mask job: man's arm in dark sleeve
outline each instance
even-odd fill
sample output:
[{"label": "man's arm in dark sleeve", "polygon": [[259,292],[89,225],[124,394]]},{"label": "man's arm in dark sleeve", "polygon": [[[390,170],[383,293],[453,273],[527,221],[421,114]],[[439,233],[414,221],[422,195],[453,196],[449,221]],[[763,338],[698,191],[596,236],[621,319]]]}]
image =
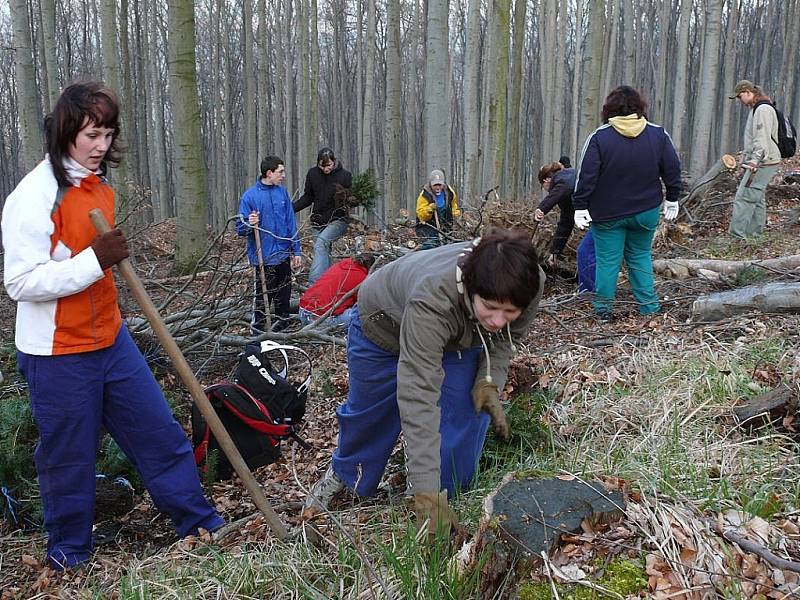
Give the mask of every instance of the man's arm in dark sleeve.
[{"label": "man's arm in dark sleeve", "polygon": [[539,209],[546,214],[557,204],[562,200],[569,197],[574,192],[564,179],[560,178],[554,183],[552,183],[548,193],[538,206]]},{"label": "man's arm in dark sleeve", "polygon": [[303,195],[299,199],[292,203],[293,211],[296,213],[310,206],[315,200],[313,189],[311,182],[310,173],[306,175]]}]

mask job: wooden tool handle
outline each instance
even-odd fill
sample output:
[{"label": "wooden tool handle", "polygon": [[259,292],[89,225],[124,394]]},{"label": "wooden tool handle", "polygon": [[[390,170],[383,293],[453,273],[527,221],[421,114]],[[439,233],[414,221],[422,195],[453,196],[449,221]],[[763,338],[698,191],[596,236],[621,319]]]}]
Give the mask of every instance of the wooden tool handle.
[{"label": "wooden tool handle", "polygon": [[[288,535],[288,531],[268,502],[260,486],[254,477],[208,399],[202,387],[192,371],[180,349],[169,331],[128,259],[124,259],[117,265],[120,272],[145,315],[163,347],[169,356],[176,370],[189,391],[193,400],[209,426],[225,455],[243,482],[258,509],[262,512],[269,527],[279,539],[285,539]],[[90,211],[89,216],[97,231],[102,234],[112,230],[101,210],[96,208]]]}]

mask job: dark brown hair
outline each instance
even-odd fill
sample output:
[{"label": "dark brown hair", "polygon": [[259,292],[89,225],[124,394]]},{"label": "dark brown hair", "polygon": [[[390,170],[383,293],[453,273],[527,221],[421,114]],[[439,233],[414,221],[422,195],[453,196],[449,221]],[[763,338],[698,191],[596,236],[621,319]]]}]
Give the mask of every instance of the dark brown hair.
[{"label": "dark brown hair", "polygon": [[260,166],[260,170],[261,178],[266,178],[268,171],[276,171],[279,166],[284,164],[284,162],[280,157],[272,155],[268,155],[261,161]]},{"label": "dark brown hair", "polygon": [[555,162],[544,165],[540,169],[538,175],[538,180],[541,186],[543,184],[545,179],[550,178],[556,172],[563,169],[564,165],[559,162]]},{"label": "dark brown hair", "polygon": [[113,129],[112,141],[100,167],[101,172],[105,173],[108,165],[116,167],[119,163],[119,136],[120,132],[118,100],[115,93],[98,81],[86,81],[71,84],[64,89],[57,101],[51,113],[47,115],[44,121],[46,145],[54,175],[60,187],[67,187],[71,185],[64,166],[64,161],[69,155],[69,148],[75,141],[79,132],[88,124]]},{"label": "dark brown hair", "polygon": [[360,253],[353,257],[353,262],[368,269],[372,267],[375,262],[376,258],[375,254],[371,253],[363,252],[365,253]]},{"label": "dark brown hair", "polygon": [[527,232],[511,230],[495,229],[482,237],[479,244],[468,255],[462,267],[462,280],[469,295],[476,294],[484,299],[501,302],[509,302],[518,308],[525,309],[536,296],[540,285],[539,276],[538,256]]},{"label": "dark brown hair", "polygon": [[648,105],[638,91],[628,85],[624,85],[616,88],[609,93],[605,100],[601,115],[603,123],[608,123],[609,119],[618,116],[624,116],[636,113],[640,117],[647,118],[646,112]]},{"label": "dark brown hair", "polygon": [[317,157],[317,166],[321,166],[322,164],[335,163],[336,161],[336,157],[334,151],[329,147],[322,147],[319,151]]}]

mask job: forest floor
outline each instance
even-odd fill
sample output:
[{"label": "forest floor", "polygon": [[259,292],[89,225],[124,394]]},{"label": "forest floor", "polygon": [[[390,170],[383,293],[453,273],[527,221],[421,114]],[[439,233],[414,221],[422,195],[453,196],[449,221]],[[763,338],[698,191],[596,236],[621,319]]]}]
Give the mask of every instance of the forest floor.
[{"label": "forest floor", "polygon": [[[751,273],[733,282],[656,279],[663,312],[649,317],[638,316],[625,279],[620,282],[614,320],[603,324],[594,318],[590,299],[574,294],[574,250],[580,238],[574,234],[565,264],[549,277],[540,315],[514,359],[505,393],[513,438],[505,444],[489,436],[474,487],[452,502],[468,533],[477,530],[483,499],[508,472],[521,471],[569,477],[598,477],[626,493],[626,512],[621,522],[567,537],[546,564],[491,587],[482,577],[480,564],[465,564],[456,545],[436,544],[431,550],[416,539],[409,525],[413,515],[401,498],[404,482],[403,451],[398,445],[377,498],[343,498],[316,522],[323,539],[316,547],[302,535],[279,542],[270,532],[238,479],[207,484],[207,492],[227,522],[255,515],[220,543],[205,536],[179,540],[133,476],[110,457],[100,457],[109,475],[129,474],[136,490],[132,509],[120,516],[97,515],[95,556],[85,569],[63,575],[43,566],[44,542],[31,464],[15,465],[0,459],[0,481],[6,499],[0,529],[0,598],[413,598],[756,597],[787,598],[798,593],[799,576],[789,568],[780,568],[722,538],[714,529],[730,527],[785,559],[800,562],[800,465],[797,426],[793,413],[754,429],[738,427],[732,409],[783,383],[797,392],[800,381],[800,325],[795,315],[752,313],[716,322],[691,321],[691,304],[699,295],[778,278],[798,281],[798,273]],[[706,209],[693,212],[694,222],[662,226],[656,238],[655,257],[746,259],[800,254],[800,185],[783,176],[800,165],[788,162],[769,190],[767,231],[756,240],[732,241],[726,233],[735,186],[733,178],[721,181],[705,197]],[[337,438],[336,406],[347,396],[345,348],[329,342],[298,340],[314,358],[315,370],[303,437],[314,446],[309,452],[285,442],[281,459],[254,472],[280,518],[294,531],[307,490],[326,469]],[[0,293],[0,451],[30,463],[22,425],[12,432],[1,421],[25,403],[27,389],[14,368],[12,301]],[[133,240],[139,273],[145,273],[153,294],[169,278],[175,222],[152,227]],[[181,422],[189,429],[188,398],[173,372],[151,347],[145,351]],[[227,376],[235,365],[237,348],[207,354],[194,349],[189,358],[205,385]],[[486,222],[532,228],[530,203],[489,203]],[[390,246],[407,247],[414,229],[395,227]],[[240,242],[231,234],[221,243],[231,262],[239,261]],[[553,229],[553,216],[536,231],[537,246],[544,249]],[[354,229],[338,250],[345,255],[366,232]],[[120,299],[128,317],[137,313],[124,291]],[[247,297],[247,286],[227,290],[228,295]]]}]

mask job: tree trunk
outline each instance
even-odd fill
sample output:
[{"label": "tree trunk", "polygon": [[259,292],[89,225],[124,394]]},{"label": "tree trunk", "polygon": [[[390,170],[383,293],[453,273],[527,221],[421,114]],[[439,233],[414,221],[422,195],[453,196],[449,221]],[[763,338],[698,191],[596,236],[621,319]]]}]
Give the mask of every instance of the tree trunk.
[{"label": "tree trunk", "polygon": [[624,40],[624,83],[636,87],[635,77],[636,68],[636,50],[634,34],[636,18],[634,12],[633,0],[625,0],[624,11],[624,32],[623,36]]},{"label": "tree trunk", "polygon": [[365,35],[364,48],[365,59],[364,68],[363,110],[360,149],[359,168],[362,172],[373,165],[374,152],[373,152],[374,106],[375,74],[375,55],[376,5],[375,0],[366,0],[366,8],[367,22]]},{"label": "tree trunk", "polygon": [[487,151],[484,160],[484,186],[493,187],[499,184],[503,193],[508,193],[503,187],[506,183],[503,176],[503,167],[505,154],[506,110],[506,101],[509,58],[509,38],[510,0],[492,0],[489,46],[486,68],[490,73],[485,86],[487,91],[486,108],[486,131],[482,147]]},{"label": "tree trunk", "polygon": [[[680,0],[679,24],[677,36],[677,54],[675,70],[673,106],[673,113],[672,138],[677,150],[680,154],[684,147],[684,131],[687,124],[688,110],[687,95],[688,91],[687,78],[690,66],[689,47],[690,20],[691,14],[691,0]],[[683,156],[684,164],[688,156]]]},{"label": "tree trunk", "polygon": [[12,19],[17,103],[20,139],[22,148],[19,160],[20,171],[26,172],[33,168],[42,158],[42,141],[39,112],[39,107],[33,58],[33,48],[29,24],[30,18],[27,0],[10,0],[9,5]]},{"label": "tree trunk", "polygon": [[602,61],[604,18],[604,0],[590,0],[591,10],[589,14],[587,49],[583,59],[583,70],[581,119],[579,139],[582,145],[588,137],[590,132],[599,125],[603,93],[600,88],[602,75]]},{"label": "tree trunk", "polygon": [[310,20],[309,44],[311,61],[310,68],[308,90],[309,95],[308,104],[309,137],[308,156],[309,164],[314,162],[320,140],[319,119],[320,53],[317,24],[318,12],[317,0],[309,0]]},{"label": "tree trunk", "polygon": [[386,113],[385,136],[384,185],[384,203],[387,217],[396,217],[404,204],[401,194],[400,185],[401,166],[400,162],[401,108],[401,71],[400,38],[401,33],[400,16],[400,0],[387,0],[386,9],[387,13],[386,34]]},{"label": "tree trunk", "polygon": [[478,185],[481,161],[480,132],[480,91],[478,87],[481,55],[480,38],[481,31],[480,14],[481,0],[468,0],[466,27],[466,41],[464,67],[463,102],[464,126],[464,172],[462,196],[469,199],[475,198],[479,192]]},{"label": "tree trunk", "polygon": [[44,58],[47,74],[47,87],[48,95],[46,112],[49,112],[54,106],[60,94],[60,78],[57,58],[55,33],[56,25],[56,11],[55,0],[40,0],[40,7],[42,15],[42,20],[44,52]]},{"label": "tree trunk", "polygon": [[735,72],[737,51],[739,45],[737,41],[737,32],[739,21],[739,0],[728,0],[728,20],[726,30],[725,49],[723,63],[723,75],[722,84],[726,93],[723,98],[722,113],[720,127],[721,149],[725,152],[732,152],[736,150],[734,143],[737,134],[734,130],[733,112],[738,109],[738,102],[730,101],[727,97],[727,91],[732,88],[738,78]]},{"label": "tree trunk", "polygon": [[[102,50],[103,61],[106,83],[118,96],[120,100],[120,127],[122,132],[126,132],[131,123],[126,120],[125,99],[122,87],[122,77],[117,50],[117,40],[116,36],[118,19],[115,0],[103,0],[101,16]],[[117,168],[115,174],[109,174],[109,178],[114,185],[116,197],[116,209],[119,220],[127,219],[136,208],[132,204],[132,196],[129,192],[129,172],[128,157],[124,157]]]},{"label": "tree trunk", "polygon": [[672,4],[672,0],[662,0],[659,21],[658,50],[655,78],[655,96],[653,104],[651,117],[655,119],[657,123],[666,123],[666,111],[667,69],[668,45],[670,29],[670,15]]},{"label": "tree trunk", "polygon": [[690,177],[695,177],[704,172],[708,167],[708,160],[711,138],[711,128],[715,114],[717,82],[720,64],[719,47],[721,24],[722,0],[707,0],[706,19],[704,27],[702,64],[698,89],[703,91],[698,96],[696,113],[694,123],[693,151],[689,168]]},{"label": "tree trunk", "polygon": [[175,0],[169,3],[168,12],[170,37],[169,42],[169,74],[171,106],[174,118],[176,201],[178,221],[176,244],[176,265],[179,271],[191,270],[200,258],[206,245],[206,191],[205,168],[202,154],[195,54],[194,6],[192,0]]},{"label": "tree trunk", "polygon": [[563,65],[552,59],[556,56],[557,20],[557,7],[558,3],[554,0],[543,0],[542,5],[545,9],[539,23],[541,33],[540,38],[543,42],[540,48],[540,80],[543,85],[542,89],[543,107],[542,136],[543,142],[540,146],[543,155],[541,162],[552,162],[555,152],[555,131],[554,114],[561,111],[554,106],[553,97],[556,71],[562,69]]},{"label": "tree trunk", "polygon": [[586,8],[586,0],[576,0],[575,58],[574,62],[572,103],[570,135],[570,154],[580,160],[582,153],[582,145],[585,140],[578,138],[581,134],[580,125],[580,108],[581,86],[584,70],[583,58],[584,52],[584,45],[587,41],[583,33]]},{"label": "tree trunk", "polygon": [[450,154],[449,99],[447,95],[447,75],[449,71],[448,32],[448,0],[428,0],[426,43],[427,56],[425,72],[425,149],[428,169],[441,168],[446,174],[449,170]]},{"label": "tree trunk", "polygon": [[257,66],[258,72],[257,123],[257,144],[254,165],[255,174],[258,175],[260,161],[268,147],[273,146],[270,137],[269,116],[271,112],[271,98],[269,92],[270,74],[269,70],[268,35],[266,20],[266,0],[257,0],[256,9],[258,17],[257,34],[257,45],[258,53]]},{"label": "tree trunk", "polygon": [[608,34],[608,40],[605,64],[605,75],[603,80],[603,84],[601,89],[607,92],[619,85],[616,78],[616,59],[618,43],[619,11],[619,6],[620,0],[611,0],[612,3],[610,17],[610,22]]},{"label": "tree trunk", "polygon": [[244,63],[242,76],[243,86],[245,159],[244,180],[240,182],[239,188],[246,189],[258,178],[259,164],[257,138],[257,119],[256,106],[259,100],[266,101],[266,97],[261,100],[257,94],[258,84],[255,78],[255,62],[253,50],[253,13],[252,0],[243,0],[243,17],[242,38]]},{"label": "tree trunk", "polygon": [[[520,158],[522,151],[521,121],[523,116],[521,104],[524,72],[523,65],[523,52],[525,40],[527,0],[515,0],[514,29],[512,60],[512,85],[509,111],[510,115],[509,155],[508,168],[509,191],[512,199],[518,199],[521,193]],[[553,38],[556,32],[554,26]],[[559,66],[559,71],[563,70]]]},{"label": "tree trunk", "polygon": [[[171,182],[167,156],[167,147],[164,132],[166,126],[165,112],[164,108],[167,100],[163,87],[164,74],[161,67],[160,53],[158,49],[159,45],[153,43],[148,46],[149,69],[152,70],[150,82],[154,147],[154,163],[156,175],[156,186],[153,192],[157,196],[160,209],[159,215],[161,219],[175,216],[175,207],[174,198],[171,192]],[[161,40],[164,30],[158,6],[154,1],[148,0],[151,13],[151,30],[154,39]]]}]

